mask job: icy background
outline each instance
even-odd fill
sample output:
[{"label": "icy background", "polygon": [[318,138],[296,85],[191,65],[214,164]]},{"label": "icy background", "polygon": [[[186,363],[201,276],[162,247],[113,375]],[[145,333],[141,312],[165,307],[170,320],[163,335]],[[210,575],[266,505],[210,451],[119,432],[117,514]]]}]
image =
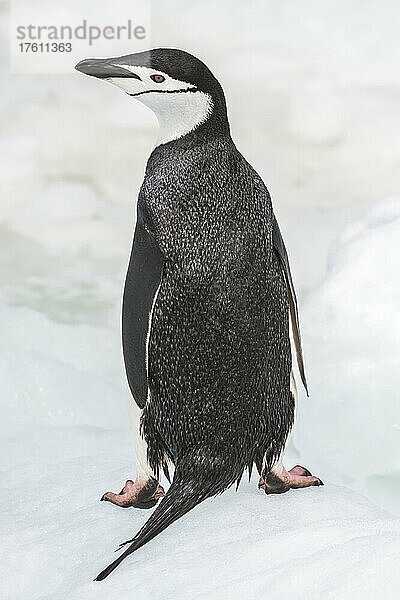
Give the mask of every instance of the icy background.
[{"label": "icy background", "polygon": [[9,76],[7,2],[1,2],[0,233],[0,340],[2,551],[1,599],[119,599],[134,592],[143,599],[212,598],[321,598],[397,598],[400,525],[392,515],[400,511],[399,295],[400,177],[399,2],[335,1],[204,2],[189,7],[187,1],[153,2],[152,45],[179,46],[203,58],[218,76],[226,92],[233,135],[239,148],[267,181],[289,250],[299,296],[310,398],[300,397],[299,417],[287,467],[300,461],[325,481],[325,487],[290,492],[282,496],[265,497],[252,482],[200,506],[127,561],[102,585],[90,581],[113,557],[112,549],[139,529],[147,515],[140,511],[125,511],[97,502],[104,490],[119,488],[125,479],[134,475],[131,439],[125,411],[125,385],[119,337],[120,298],[134,223],[134,207],[146,160],[157,134],[154,115],[114,88],[71,72],[70,76]]}]

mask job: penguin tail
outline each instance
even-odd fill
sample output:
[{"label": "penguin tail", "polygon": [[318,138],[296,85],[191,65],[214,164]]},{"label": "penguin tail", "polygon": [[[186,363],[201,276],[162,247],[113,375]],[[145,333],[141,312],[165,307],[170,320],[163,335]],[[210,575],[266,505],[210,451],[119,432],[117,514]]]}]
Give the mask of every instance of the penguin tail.
[{"label": "penguin tail", "polygon": [[121,544],[119,549],[128,544],[131,544],[118,558],[109,565],[96,577],[94,581],[101,581],[114,571],[125,558],[150,541],[170,525],[206,499],[227,489],[235,480],[237,476],[228,476],[228,469],[223,469],[224,476],[221,477],[221,462],[214,457],[210,462],[202,457],[197,456],[193,461],[188,457],[178,462],[170,488],[150,517],[134,538]]}]

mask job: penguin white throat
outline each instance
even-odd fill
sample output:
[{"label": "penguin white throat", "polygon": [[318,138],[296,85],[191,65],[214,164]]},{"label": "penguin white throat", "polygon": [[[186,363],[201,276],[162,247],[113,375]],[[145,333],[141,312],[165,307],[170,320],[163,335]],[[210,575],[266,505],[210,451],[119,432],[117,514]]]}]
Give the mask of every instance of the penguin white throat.
[{"label": "penguin white throat", "polygon": [[211,97],[207,94],[199,91],[188,91],[181,93],[149,93],[138,96],[137,99],[150,108],[155,114],[159,123],[159,133],[156,145],[160,145],[180,138],[195,130],[208,119],[212,112],[213,104]]},{"label": "penguin white throat", "polygon": [[153,80],[155,70],[150,68],[119,64],[119,67],[127,70],[134,74],[134,78],[110,77],[106,79],[151,109],[157,117],[159,124],[159,133],[156,145],[164,144],[182,137],[195,130],[209,118],[213,110],[213,101],[210,95],[197,89],[193,84],[173,78],[161,71],[157,71],[157,77],[161,76],[163,81],[158,83]]}]

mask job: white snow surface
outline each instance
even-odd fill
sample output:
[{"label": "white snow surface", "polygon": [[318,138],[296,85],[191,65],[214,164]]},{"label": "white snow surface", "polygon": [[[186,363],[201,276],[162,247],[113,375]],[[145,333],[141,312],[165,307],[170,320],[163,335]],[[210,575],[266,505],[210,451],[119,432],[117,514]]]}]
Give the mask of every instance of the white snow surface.
[{"label": "white snow surface", "polygon": [[[175,600],[188,597],[210,599],[258,598],[265,593],[270,598],[338,599],[397,598],[400,579],[398,560],[400,549],[400,520],[350,489],[329,484],[338,471],[353,473],[352,486],[369,473],[381,474],[385,482],[386,467],[395,457],[394,438],[380,449],[391,426],[395,403],[391,395],[387,399],[389,412],[379,411],[381,397],[364,386],[362,396],[356,393],[362,373],[353,380],[350,370],[343,385],[335,383],[343,403],[323,391],[326,383],[315,375],[320,368],[329,375],[334,368],[328,358],[340,366],[341,353],[326,339],[327,349],[312,352],[308,362],[315,390],[311,398],[301,402],[295,443],[286,461],[288,467],[300,461],[326,481],[324,487],[290,491],[282,496],[267,496],[257,489],[257,478],[202,504],[124,562],[104,583],[91,581],[114,557],[113,549],[137,532],[149,513],[135,509],[122,509],[98,501],[107,489],[118,491],[127,478],[133,478],[133,446],[125,409],[125,388],[118,328],[56,321],[30,308],[0,306],[0,347],[2,415],[1,515],[3,576],[0,597],[11,600],[118,599],[134,594],[148,600]],[[365,345],[366,370],[374,363],[374,351],[368,347],[368,337],[360,340],[351,333],[359,324],[348,317],[360,297],[353,298],[344,313],[333,300],[353,277],[352,262],[346,255],[346,245],[359,247],[349,254],[366,264],[370,252],[376,265],[383,262],[391,235],[379,235],[381,227],[399,231],[397,201],[389,200],[345,232],[326,283],[312,297],[304,315],[307,344],[314,349],[310,336],[327,321],[323,311],[330,309],[333,326],[345,318],[349,343]],[[354,427],[342,427],[348,414],[360,419],[355,442]],[[390,345],[381,366],[386,375],[392,372]],[[378,287],[370,299],[377,310],[384,299]],[[371,269],[360,267],[360,281],[368,284]],[[390,343],[389,323],[381,322],[382,333]],[[369,412],[363,417],[361,401],[367,402]],[[370,387],[386,386],[386,376]],[[327,301],[317,300],[327,287]],[[371,449],[371,435],[378,444]],[[385,467],[379,471],[379,457]]]},{"label": "white snow surface", "polygon": [[326,483],[325,487],[291,491],[281,496],[267,496],[257,489],[257,478],[202,504],[128,559],[104,582],[91,582],[95,575],[114,558],[113,549],[137,532],[149,513],[135,509],[122,509],[98,501],[104,491],[119,489],[126,478],[134,477],[132,440],[125,412],[124,387],[117,341],[112,330],[91,326],[55,323],[28,308],[2,308],[0,313],[3,335],[0,341],[2,416],[1,514],[3,575],[1,585],[1,599],[23,600],[100,599],[116,600],[132,594],[147,600],[175,600],[181,598],[256,598],[268,592],[270,598],[396,598],[399,581],[400,521],[355,492]]},{"label": "white snow surface", "polygon": [[333,244],[329,257],[328,272],[325,281],[307,296],[302,313],[302,328],[310,386],[311,398],[302,401],[294,439],[299,455],[314,468],[328,473],[331,481],[352,486],[399,515],[400,509],[400,404],[399,400],[400,380],[400,295],[399,272],[400,240],[400,196],[388,198],[370,208],[363,217],[350,224]]},{"label": "white snow surface", "polygon": [[336,599],[397,598],[399,582],[398,557],[400,542],[400,522],[355,493],[341,487],[331,486],[292,491],[281,496],[267,496],[257,489],[256,481],[241,484],[238,492],[231,490],[202,504],[129,558],[105,582],[91,582],[99,571],[115,558],[114,549],[138,530],[146,518],[147,511],[119,508],[97,501],[106,488],[117,489],[124,478],[133,472],[129,437],[124,433],[84,426],[80,428],[54,429],[36,428],[22,446],[10,445],[10,453],[19,455],[18,465],[6,470],[2,477],[6,495],[1,515],[3,538],[2,599],[88,600],[93,599],[119,600],[125,597],[139,597],[145,600],[174,600],[182,598],[221,599],[255,599],[265,594],[272,599],[288,598],[309,599],[332,598]]}]

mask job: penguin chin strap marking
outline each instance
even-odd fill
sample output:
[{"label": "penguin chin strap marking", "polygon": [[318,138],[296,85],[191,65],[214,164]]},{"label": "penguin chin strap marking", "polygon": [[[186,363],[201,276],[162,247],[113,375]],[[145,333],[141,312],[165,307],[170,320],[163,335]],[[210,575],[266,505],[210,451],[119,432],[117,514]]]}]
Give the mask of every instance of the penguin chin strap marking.
[{"label": "penguin chin strap marking", "polygon": [[135,93],[128,93],[127,91],[127,95],[134,97],[145,94],[152,93],[164,93],[171,94],[178,93],[195,92],[199,91],[198,88],[194,87],[189,87],[185,89],[171,90],[147,90]]}]

